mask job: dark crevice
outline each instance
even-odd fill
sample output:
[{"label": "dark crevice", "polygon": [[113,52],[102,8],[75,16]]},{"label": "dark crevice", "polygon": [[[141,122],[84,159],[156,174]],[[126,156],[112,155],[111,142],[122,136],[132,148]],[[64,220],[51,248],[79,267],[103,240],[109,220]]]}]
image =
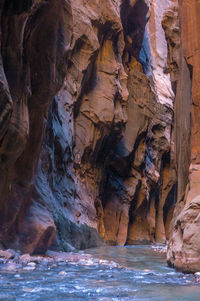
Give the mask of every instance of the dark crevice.
[{"label": "dark crevice", "polygon": [[129,210],[129,223],[132,224],[134,220],[135,215],[135,211],[137,204],[139,194],[141,187],[142,182],[140,181],[139,180],[137,187],[136,186],[136,191],[134,195],[134,197],[131,203]]},{"label": "dark crevice", "polygon": [[177,86],[178,82],[176,81],[172,81],[171,83],[173,92],[174,92],[175,97],[177,93]]},{"label": "dark crevice", "polygon": [[187,63],[188,68],[190,75],[190,79],[192,83],[193,80],[193,66],[191,64]]},{"label": "dark crevice", "polygon": [[33,0],[5,0],[4,7],[4,15],[8,16],[17,15],[22,13],[29,9],[32,5],[33,4]]},{"label": "dark crevice", "polygon": [[139,61],[139,57],[142,46],[146,24],[148,20],[147,18],[147,14],[149,9],[147,5],[144,0],[137,0],[135,4],[133,6],[131,5],[129,0],[124,0],[121,6],[121,18],[123,27],[126,46],[124,51],[124,55],[127,51],[129,55],[129,57],[134,56]]},{"label": "dark crevice", "polygon": [[103,174],[102,179],[100,183],[99,193],[99,197],[102,203],[103,208],[104,208],[106,204],[106,200],[109,199],[109,198],[111,194],[109,182],[110,172],[109,173],[109,168],[105,168]]},{"label": "dark crevice", "polygon": [[156,212],[157,215],[159,204],[159,192],[160,190],[158,185],[155,185],[152,189],[150,193],[150,197],[149,198],[150,200],[154,199]]},{"label": "dark crevice", "polygon": [[164,224],[166,224],[166,222],[170,209],[175,206],[175,205],[177,201],[177,193],[178,183],[176,182],[170,191],[166,199],[165,204],[163,208],[163,214]]},{"label": "dark crevice", "polygon": [[[128,173],[130,172],[131,166],[132,164],[130,163],[134,162],[136,152],[139,146],[139,145],[144,138],[144,142],[145,141],[147,133],[146,131],[138,135],[138,136],[135,142],[133,151],[131,153],[128,158],[128,163],[127,165],[129,166]],[[143,171],[142,170],[144,167],[143,163],[142,163],[138,170],[138,168],[134,166],[134,168],[139,171]]]},{"label": "dark crevice", "polygon": [[98,127],[101,133],[100,137],[102,138],[98,140],[98,141],[95,148],[94,154],[94,161],[97,163],[104,163],[106,159],[110,160],[109,155],[113,154],[114,149],[115,147],[121,139],[122,137],[123,125],[122,123],[118,124],[118,128],[114,122],[113,123],[110,127],[106,127],[102,124],[98,125]]},{"label": "dark crevice", "polygon": [[116,35],[116,31],[115,30],[111,30],[112,26],[112,23],[108,21],[104,24],[99,25],[98,23],[98,38],[100,46],[102,47],[105,41],[109,39],[112,40],[114,35]]},{"label": "dark crevice", "polygon": [[169,166],[171,160],[170,156],[170,152],[166,152],[168,153],[164,153],[162,157],[162,166],[164,169],[165,166]]},{"label": "dark crevice", "polygon": [[165,127],[160,124],[157,124],[153,126],[152,129],[153,134],[156,134],[157,132],[161,133],[159,132],[164,132],[165,128]]},{"label": "dark crevice", "polygon": [[118,46],[119,41],[120,41],[121,44],[121,41],[119,39],[119,37],[120,33],[119,33],[114,36],[112,41],[113,41],[112,43],[114,52],[117,59],[118,60],[120,61],[121,59],[119,51],[119,44]]}]

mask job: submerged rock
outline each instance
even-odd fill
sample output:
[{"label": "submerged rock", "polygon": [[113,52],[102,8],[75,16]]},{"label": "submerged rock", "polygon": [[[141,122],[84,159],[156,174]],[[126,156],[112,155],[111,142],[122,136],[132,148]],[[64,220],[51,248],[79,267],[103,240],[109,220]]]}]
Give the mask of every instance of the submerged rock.
[{"label": "submerged rock", "polygon": [[8,259],[12,259],[18,254],[20,254],[15,251],[10,249],[7,250],[0,250],[0,257],[3,258]]},{"label": "submerged rock", "polygon": [[67,272],[66,271],[62,271],[58,273],[58,275],[63,276],[67,275]]}]

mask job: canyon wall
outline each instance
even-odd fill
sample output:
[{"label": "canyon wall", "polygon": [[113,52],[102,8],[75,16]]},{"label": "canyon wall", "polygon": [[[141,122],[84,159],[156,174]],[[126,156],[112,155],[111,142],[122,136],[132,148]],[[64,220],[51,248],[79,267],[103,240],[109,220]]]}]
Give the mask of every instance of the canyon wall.
[{"label": "canyon wall", "polygon": [[168,260],[172,265],[182,268],[186,261],[197,257],[199,249],[197,236],[198,220],[199,159],[198,94],[199,69],[198,10],[200,5],[198,1],[158,0],[73,0],[24,0],[20,2],[15,0],[2,0],[0,4],[1,16],[0,113],[0,247],[17,249],[31,253],[44,253],[48,248],[67,251],[98,246],[103,244],[120,245],[150,242],[165,243],[169,238]]},{"label": "canyon wall", "polygon": [[199,183],[200,179],[200,129],[199,127],[200,101],[200,22],[199,18],[200,12],[200,0],[182,0],[179,2],[180,6],[181,38],[181,44],[182,54],[181,52],[179,95],[176,104],[176,117],[177,155],[178,177],[179,183],[178,187],[177,203],[172,224],[167,256],[169,263],[179,269],[186,271],[200,271],[200,242],[199,238],[200,220],[200,187]]}]

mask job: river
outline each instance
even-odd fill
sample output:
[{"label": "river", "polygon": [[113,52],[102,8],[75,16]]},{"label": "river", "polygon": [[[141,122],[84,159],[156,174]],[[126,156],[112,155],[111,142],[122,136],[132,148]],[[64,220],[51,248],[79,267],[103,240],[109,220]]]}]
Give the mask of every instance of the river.
[{"label": "river", "polygon": [[[7,272],[5,271],[0,273],[0,300],[33,301],[37,300],[44,301],[55,301],[59,300],[63,301],[67,300],[82,301],[90,300],[109,301],[155,300],[159,301],[182,300],[200,301],[200,284],[194,281],[194,276],[177,272],[173,269],[169,268],[166,263],[165,254],[161,252],[155,252],[155,248],[151,246],[129,246],[127,247],[103,247],[79,252],[80,256],[79,260],[75,262],[61,262],[56,266],[38,265],[35,270],[20,270],[16,272]],[[88,254],[88,260],[81,259],[81,255]]]}]

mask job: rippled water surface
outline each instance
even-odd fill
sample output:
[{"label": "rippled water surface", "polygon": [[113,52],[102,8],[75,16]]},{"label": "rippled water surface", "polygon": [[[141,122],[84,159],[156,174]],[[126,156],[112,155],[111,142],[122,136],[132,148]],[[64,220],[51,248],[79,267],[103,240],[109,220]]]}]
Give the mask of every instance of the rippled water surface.
[{"label": "rippled water surface", "polygon": [[[88,250],[80,255],[80,259],[76,262],[60,263],[57,267],[39,266],[33,271],[28,271],[24,270],[16,272],[1,272],[0,277],[0,300],[23,300],[30,301],[39,300],[43,301],[70,300],[100,300],[105,301],[116,300],[118,301],[123,300],[127,301],[138,300],[157,300],[162,301],[177,300],[200,301],[200,285],[193,281],[193,276],[175,272],[175,271],[166,266],[165,255],[157,253],[149,246],[134,246],[132,247],[105,247]],[[85,253],[89,254],[87,261],[84,256]]]}]

